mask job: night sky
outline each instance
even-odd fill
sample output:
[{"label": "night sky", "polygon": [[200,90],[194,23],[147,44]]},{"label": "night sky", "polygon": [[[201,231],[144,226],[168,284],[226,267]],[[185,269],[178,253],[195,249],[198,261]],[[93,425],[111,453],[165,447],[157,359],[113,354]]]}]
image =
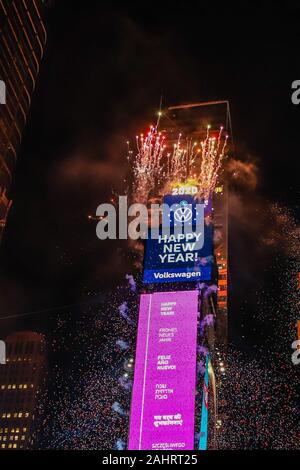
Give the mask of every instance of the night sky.
[{"label": "night sky", "polygon": [[[269,344],[278,328],[276,316],[282,304],[281,314],[288,315],[289,306],[283,301],[278,270],[284,270],[288,264],[286,226],[273,215],[270,206],[275,203],[288,209],[295,218],[299,217],[299,139],[300,107],[291,103],[291,83],[299,78],[299,8],[282,10],[274,6],[263,10],[249,5],[232,10],[223,6],[208,9],[195,1],[179,8],[168,2],[164,8],[151,2],[143,6],[104,6],[98,2],[55,1],[47,10],[48,42],[21,147],[11,194],[13,202],[0,252],[0,317],[13,316],[1,322],[1,336],[18,329],[30,328],[49,333],[54,319],[69,303],[78,316],[77,304],[114,290],[132,268],[130,258],[124,255],[125,242],[101,242],[96,238],[95,225],[88,220],[88,214],[95,214],[97,206],[111,197],[112,190],[122,193],[124,189],[122,182],[128,170],[125,143],[155,120],[161,94],[164,106],[193,102],[226,99],[230,101],[234,146],[233,159],[242,163],[237,181],[232,182],[230,201],[229,249],[230,287],[230,336],[240,348],[258,355],[256,347]],[[265,302],[268,306],[263,323],[252,313]],[[17,318],[19,314],[36,311],[41,313]],[[274,311],[268,307],[274,300]]]},{"label": "night sky", "polygon": [[[257,167],[258,185],[245,196],[245,214],[258,194],[266,201],[278,201],[296,210],[298,201],[298,137],[300,108],[291,103],[291,82],[296,79],[299,68],[297,15],[277,8],[262,10],[257,7],[246,7],[230,13],[227,9],[195,7],[195,3],[182,7],[159,8],[151,3],[146,8],[101,6],[96,2],[75,3],[56,1],[47,12],[48,42],[19,157],[12,194],[14,202],[1,248],[1,315],[31,311],[77,301],[91,289],[109,288],[128,268],[121,262],[117,248],[108,242],[102,245],[95,236],[94,225],[87,222],[87,214],[95,212],[96,206],[110,197],[112,187],[118,191],[126,169],[124,140],[131,138],[153,120],[163,93],[163,105],[215,99],[230,100],[236,159],[254,162]],[[234,252],[240,250],[245,254],[248,248],[246,244],[232,250],[233,264],[239,261]],[[103,277],[103,265],[108,272]]]}]

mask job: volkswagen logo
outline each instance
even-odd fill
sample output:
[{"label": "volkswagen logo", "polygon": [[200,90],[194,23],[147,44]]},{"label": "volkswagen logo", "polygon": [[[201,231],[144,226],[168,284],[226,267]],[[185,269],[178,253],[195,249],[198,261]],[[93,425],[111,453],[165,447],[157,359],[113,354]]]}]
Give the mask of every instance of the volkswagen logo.
[{"label": "volkswagen logo", "polygon": [[192,212],[191,208],[187,207],[188,206],[184,206],[179,208],[174,211],[174,219],[178,222],[184,223],[189,221],[192,217]]}]

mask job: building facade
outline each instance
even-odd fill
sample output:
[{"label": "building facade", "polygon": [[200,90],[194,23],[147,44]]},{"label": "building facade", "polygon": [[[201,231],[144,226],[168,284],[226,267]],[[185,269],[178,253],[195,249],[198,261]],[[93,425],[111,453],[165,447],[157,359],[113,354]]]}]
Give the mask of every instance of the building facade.
[{"label": "building facade", "polygon": [[[173,106],[159,112],[157,127],[151,128],[148,136],[157,128],[158,139],[166,149],[165,161],[160,161],[166,176],[163,182],[149,192],[151,201],[156,197],[171,207],[174,203],[174,219],[167,213],[165,221],[175,220],[190,226],[189,241],[203,234],[203,245],[198,248],[196,243],[181,243],[179,238],[164,237],[156,244],[146,239],[143,272],[144,284],[140,302],[139,318],[130,420],[130,428],[128,445],[130,450],[173,449],[179,447],[183,449],[218,449],[227,410],[224,398],[224,387],[227,370],[227,353],[228,331],[227,323],[228,275],[228,191],[226,173],[226,159],[230,150],[231,132],[229,101],[215,101]],[[181,364],[184,358],[177,355],[179,341],[183,344],[193,344],[191,339],[197,337],[196,346],[188,353],[190,370]],[[202,228],[193,225],[193,208],[200,200],[203,207],[198,216],[204,220]],[[162,401],[155,401],[160,386],[165,394]],[[177,274],[183,272],[188,269],[189,277],[183,282]],[[194,299],[196,293],[196,321],[194,324]],[[188,312],[188,316],[183,321],[181,315]],[[144,302],[150,302],[148,307],[144,310]],[[195,282],[191,273],[199,276]],[[172,382],[178,373],[180,380]],[[164,334],[168,336],[167,341],[161,339]],[[151,380],[146,381],[147,371]],[[193,262],[187,267],[187,259]],[[163,309],[172,310],[166,314]],[[159,255],[160,263],[155,262]],[[184,392],[181,381],[183,376]],[[145,322],[145,310],[148,316]],[[187,214],[185,221],[182,214]],[[187,209],[189,203],[192,208]]]},{"label": "building facade", "polygon": [[40,68],[40,64],[44,53],[47,36],[43,18],[44,1],[36,0],[0,0],[0,79],[5,89],[5,103],[0,104],[0,241],[11,203],[9,195],[9,189],[12,179],[13,170],[17,159],[17,155],[27,117]]},{"label": "building facade", "polygon": [[42,382],[45,366],[44,339],[42,335],[34,332],[26,331],[14,333],[7,337],[5,341],[6,345],[6,364],[0,364],[0,449],[25,449],[33,447],[35,436],[34,431],[36,402],[40,386]]},{"label": "building facade", "polygon": [[[215,319],[214,325],[207,329],[206,342],[210,354],[209,381],[209,414],[208,449],[218,449],[218,436],[222,431],[222,426],[226,418],[226,403],[223,397],[223,379],[226,374],[227,364],[228,320],[228,186],[223,164],[218,174],[217,183],[212,196],[214,236],[214,252],[216,272],[214,281],[218,287],[217,296],[213,295],[206,309],[202,314],[213,314]],[[198,141],[205,140],[207,126],[210,126],[212,135],[216,135],[221,126],[225,126],[225,131],[231,137],[231,123],[229,103],[225,101],[216,101],[175,106],[168,108],[165,113],[166,117],[164,123],[169,135],[173,133],[176,139],[178,130]]]}]

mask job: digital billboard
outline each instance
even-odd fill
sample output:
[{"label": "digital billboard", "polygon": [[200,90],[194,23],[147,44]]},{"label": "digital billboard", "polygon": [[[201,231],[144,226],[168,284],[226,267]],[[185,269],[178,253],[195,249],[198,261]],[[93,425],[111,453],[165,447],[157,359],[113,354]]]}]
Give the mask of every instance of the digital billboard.
[{"label": "digital billboard", "polygon": [[161,283],[174,282],[197,281],[211,281],[213,262],[212,246],[213,244],[213,231],[212,224],[204,224],[202,233],[192,229],[190,232],[176,234],[172,227],[169,235],[161,233],[156,239],[147,238],[146,243],[144,261],[144,266],[143,283]]},{"label": "digital billboard", "polygon": [[207,281],[211,280],[213,263],[213,227],[211,221],[208,216],[208,207],[203,204],[198,203],[196,199],[189,195],[165,195],[164,200],[165,208],[162,215],[162,225],[154,232],[150,231],[145,247],[143,283],[152,283],[187,282]]},{"label": "digital billboard", "polygon": [[187,291],[165,292],[141,295],[134,377],[130,422],[129,445],[129,450],[175,450],[179,449],[194,450],[194,424],[195,402],[197,318],[198,304],[198,291],[194,290]]}]

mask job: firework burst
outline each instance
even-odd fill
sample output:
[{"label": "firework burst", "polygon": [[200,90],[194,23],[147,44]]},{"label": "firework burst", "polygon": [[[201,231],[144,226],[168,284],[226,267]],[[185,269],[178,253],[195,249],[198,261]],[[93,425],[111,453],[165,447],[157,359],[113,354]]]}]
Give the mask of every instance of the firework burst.
[{"label": "firework burst", "polygon": [[142,133],[140,136],[136,136],[137,154],[134,163],[134,174],[133,197],[136,202],[143,203],[147,201],[149,190],[159,187],[163,172],[162,159],[164,152],[166,146],[164,142],[165,138],[160,132],[158,132],[156,127],[151,126],[149,131],[145,137]]},{"label": "firework burst", "polygon": [[200,159],[201,162],[200,167],[200,171],[197,176],[200,189],[200,196],[203,197],[205,201],[208,201],[209,197],[215,188],[220,168],[225,154],[225,149],[227,144],[228,134],[223,139],[223,127],[221,127],[217,137],[210,136],[210,126],[208,126],[205,140],[201,142]]},{"label": "firework burst", "polygon": [[[137,202],[147,202],[149,191],[154,190],[159,190],[163,184],[164,191],[174,183],[182,182],[193,179],[199,188],[199,197],[207,201],[214,190],[223,159],[224,159],[228,136],[223,134],[223,127],[221,127],[216,137],[212,134],[208,125],[205,139],[198,144],[190,138],[182,139],[182,134],[179,134],[177,141],[173,145],[173,150],[165,154],[165,150],[168,146],[165,139],[165,136],[158,132],[156,127],[151,126],[149,131],[145,138],[143,134],[136,137],[137,151],[133,164],[134,179],[133,190],[133,199]],[[128,142],[128,152],[129,158],[131,153]]]},{"label": "firework burst", "polygon": [[197,142],[192,142],[193,139],[187,138],[183,144],[181,140],[182,134],[179,134],[177,142],[173,145],[173,153],[168,153],[167,156],[168,157],[167,164],[166,174],[168,182],[177,181],[181,181],[187,179],[191,176],[189,170],[193,168],[198,152],[201,150],[197,148]]}]

